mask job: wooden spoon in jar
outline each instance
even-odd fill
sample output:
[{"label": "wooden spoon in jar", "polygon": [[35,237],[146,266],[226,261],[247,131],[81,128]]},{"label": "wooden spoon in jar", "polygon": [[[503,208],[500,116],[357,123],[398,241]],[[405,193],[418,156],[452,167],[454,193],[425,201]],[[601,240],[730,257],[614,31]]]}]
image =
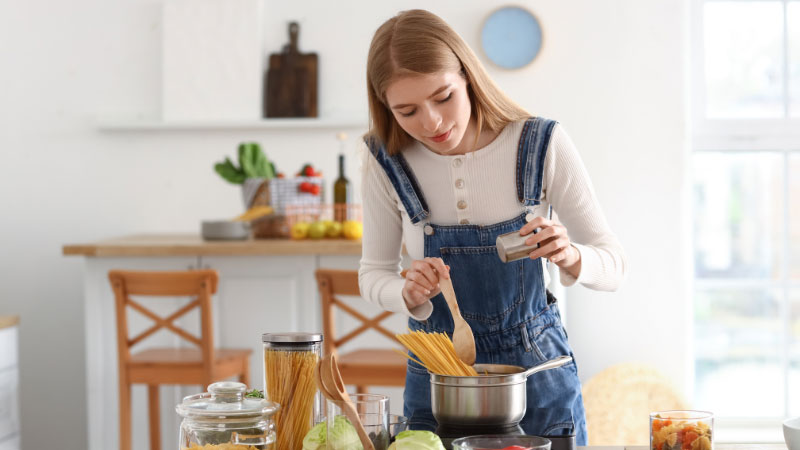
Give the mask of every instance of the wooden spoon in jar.
[{"label": "wooden spoon in jar", "polygon": [[456,354],[464,363],[470,366],[474,365],[476,357],[476,350],[473,332],[467,322],[461,316],[451,279],[440,278],[439,281],[440,288],[453,317],[454,324],[453,343]]},{"label": "wooden spoon in jar", "polygon": [[324,359],[320,358],[315,368],[315,373],[314,371],[315,379],[316,383],[319,390],[323,395],[327,399],[332,400],[336,400],[332,396],[328,391],[326,386],[323,383],[322,378],[322,374],[324,362]]},{"label": "wooden spoon in jar", "polygon": [[338,404],[352,424],[355,428],[361,442],[364,450],[375,450],[374,445],[366,431],[354,406],[349,396],[344,387],[344,384],[336,362],[335,355],[331,355],[323,358],[320,363],[319,370],[321,380],[321,384],[324,388],[323,394],[331,400],[338,401]]}]

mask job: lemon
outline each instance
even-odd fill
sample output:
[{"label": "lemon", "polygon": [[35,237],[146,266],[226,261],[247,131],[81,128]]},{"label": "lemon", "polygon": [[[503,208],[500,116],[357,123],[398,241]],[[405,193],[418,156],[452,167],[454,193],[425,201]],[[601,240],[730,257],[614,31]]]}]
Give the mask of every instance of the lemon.
[{"label": "lemon", "polygon": [[343,234],[346,239],[356,240],[361,238],[363,234],[363,226],[361,222],[352,220],[348,220],[343,223],[342,230]]},{"label": "lemon", "polygon": [[342,223],[333,221],[328,221],[326,231],[326,236],[330,238],[337,238],[341,237],[342,233]]},{"label": "lemon", "polygon": [[325,223],[321,221],[316,221],[318,222],[313,222],[310,226],[308,230],[308,236],[312,239],[320,239],[324,238],[326,234],[327,228]]},{"label": "lemon", "polygon": [[310,225],[305,222],[297,222],[292,226],[290,231],[290,235],[292,239],[304,239],[309,236],[309,231]]}]

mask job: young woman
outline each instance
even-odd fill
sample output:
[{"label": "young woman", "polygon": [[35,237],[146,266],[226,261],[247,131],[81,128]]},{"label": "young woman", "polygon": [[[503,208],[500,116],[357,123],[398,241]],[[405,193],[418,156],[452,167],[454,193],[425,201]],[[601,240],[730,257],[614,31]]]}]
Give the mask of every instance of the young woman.
[{"label": "young woman", "polygon": [[[615,290],[625,275],[625,257],[619,242],[608,227],[576,149],[562,127],[552,120],[533,117],[499,90],[465,42],[439,17],[421,9],[402,12],[384,23],[374,35],[368,55],[367,78],[371,123],[363,184],[364,230],[360,278],[361,295],[385,309],[408,315],[411,330],[453,332],[453,321],[438,286],[439,277],[451,277],[462,314],[474,332],[478,363],[501,363],[529,367],[561,355],[572,355],[555,300],[546,290],[549,280],[545,265],[549,262],[558,265],[561,284],[568,286],[578,283],[596,290]],[[586,445],[586,425],[577,368],[574,362],[560,368],[538,373],[528,378],[528,410],[521,424],[526,433],[543,436],[576,434],[578,445]],[[417,363],[408,362],[403,411],[414,427],[433,429],[437,426],[430,409],[429,373]],[[530,236],[526,243],[540,246],[525,259],[503,264],[496,254],[495,240],[498,235],[514,231]],[[413,261],[404,279],[399,273],[403,243]]]}]

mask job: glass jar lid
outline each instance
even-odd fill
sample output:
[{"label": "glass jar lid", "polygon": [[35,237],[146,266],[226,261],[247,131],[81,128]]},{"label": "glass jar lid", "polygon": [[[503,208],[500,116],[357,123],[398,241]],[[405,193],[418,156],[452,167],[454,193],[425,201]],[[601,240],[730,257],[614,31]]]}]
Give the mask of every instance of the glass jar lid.
[{"label": "glass jar lid", "polygon": [[266,333],[262,334],[262,342],[267,343],[312,343],[321,342],[324,336],[320,333],[296,332],[286,332],[284,333]]},{"label": "glass jar lid", "polygon": [[214,383],[208,386],[208,392],[185,397],[181,404],[177,405],[176,410],[182,417],[225,418],[251,418],[258,419],[271,416],[280,409],[280,405],[264,399],[245,397],[246,385],[242,383],[226,381]]}]

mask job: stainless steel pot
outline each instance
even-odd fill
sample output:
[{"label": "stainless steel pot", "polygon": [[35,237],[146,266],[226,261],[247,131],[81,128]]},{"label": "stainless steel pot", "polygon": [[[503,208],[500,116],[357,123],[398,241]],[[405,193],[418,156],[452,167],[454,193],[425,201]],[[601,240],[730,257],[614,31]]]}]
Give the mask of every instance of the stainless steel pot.
[{"label": "stainless steel pot", "polygon": [[519,423],[525,415],[527,402],[526,393],[526,379],[533,373],[560,367],[572,361],[571,356],[561,356],[527,369],[518,366],[491,364],[477,364],[473,366],[479,374],[487,374],[476,376],[451,376],[430,373],[432,412],[438,423],[448,425],[502,425]]}]

